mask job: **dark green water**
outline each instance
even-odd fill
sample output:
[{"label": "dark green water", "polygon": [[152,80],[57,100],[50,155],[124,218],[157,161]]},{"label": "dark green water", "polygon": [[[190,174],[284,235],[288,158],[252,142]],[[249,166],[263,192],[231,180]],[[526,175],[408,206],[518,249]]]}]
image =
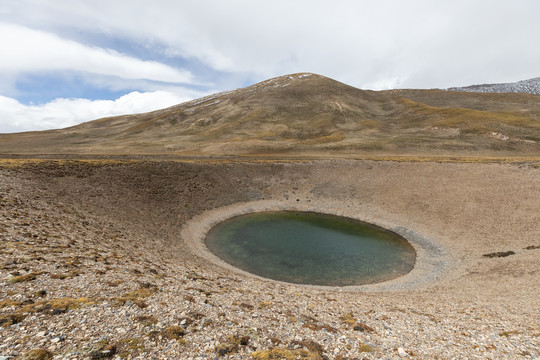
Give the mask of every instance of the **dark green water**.
[{"label": "dark green water", "polygon": [[416,254],[412,246],[400,236],[383,228],[353,219],[331,215],[308,212],[279,211],[273,212],[252,213],[231,218],[217,225],[211,229],[206,238],[206,245],[213,253],[233,266],[263,277],[286,282],[301,284],[340,286],[369,284],[386,281],[408,273],[414,266]]}]

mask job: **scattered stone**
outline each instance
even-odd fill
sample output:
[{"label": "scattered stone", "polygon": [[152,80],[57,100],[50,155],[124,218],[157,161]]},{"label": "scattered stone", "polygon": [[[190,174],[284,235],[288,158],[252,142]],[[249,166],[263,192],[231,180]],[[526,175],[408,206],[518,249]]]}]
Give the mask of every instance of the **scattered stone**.
[{"label": "scattered stone", "polygon": [[67,312],[67,309],[51,309],[50,314],[52,315],[56,315],[63,314]]},{"label": "scattered stone", "polygon": [[187,315],[193,320],[199,320],[205,317],[205,314],[204,314],[197,312],[191,312]]},{"label": "scattered stone", "polygon": [[353,329],[354,331],[369,332],[375,332],[375,330],[371,327],[367,325],[364,323],[357,323],[353,325]]},{"label": "scattered stone", "polygon": [[54,337],[51,341],[53,343],[57,343],[61,341],[64,341],[65,339],[65,337],[63,336],[58,336]]},{"label": "scattered stone", "polygon": [[32,295],[35,297],[45,297],[47,294],[46,290],[40,290],[36,292]]},{"label": "scattered stone", "polygon": [[408,356],[408,355],[404,349],[405,348],[399,347],[398,350],[398,355],[402,358],[404,358]]},{"label": "scattered stone", "polygon": [[[113,209],[112,191],[127,197],[138,187],[137,179],[115,183],[111,178],[103,179],[98,166],[90,167],[97,175],[80,179],[71,175],[66,178],[46,177],[65,195],[50,190],[48,181],[40,183],[39,195],[29,182],[33,175],[23,180],[0,166],[0,271],[0,322],[0,360],[20,360],[30,349],[42,348],[58,354],[54,358],[61,360],[88,359],[116,360],[127,359],[218,359],[344,360],[385,358],[408,359],[441,358],[537,358],[538,324],[530,318],[538,306],[538,290],[534,282],[534,259],[529,257],[523,262],[491,269],[488,263],[497,259],[466,265],[478,272],[478,277],[442,278],[435,287],[411,291],[359,293],[347,289],[311,288],[253,278],[211,266],[187,252],[182,241],[173,240],[156,220],[182,225],[205,209],[214,209],[210,194],[199,206],[194,196],[188,215],[179,212],[157,211],[164,201],[174,201],[174,186],[192,191],[178,172],[171,171],[176,185],[166,187],[162,195],[159,180],[143,179],[152,184],[148,190],[156,193],[156,202],[139,202],[135,208],[127,201],[121,212],[95,216],[95,204]],[[69,185],[81,181],[97,196],[93,199],[81,192],[81,206],[70,203],[66,194],[80,190]],[[9,209],[9,191],[7,185],[21,188],[19,195],[32,209]],[[51,278],[50,274],[72,274],[63,263],[77,259],[83,273],[60,280]],[[156,209],[149,219],[136,218],[140,223],[131,225],[118,221],[119,216],[131,219],[131,215]],[[532,255],[536,244],[531,239],[526,249],[518,241],[505,247],[516,249],[517,254]],[[41,273],[35,280],[8,285],[9,277]],[[488,286],[500,287],[507,296],[490,299],[491,293],[484,293]],[[517,238],[534,238],[528,232],[518,224]],[[34,199],[34,195],[45,196],[51,205],[39,210],[41,200]],[[118,349],[106,349],[104,342],[115,340]],[[519,309],[509,312],[513,299],[518,299]],[[22,217],[32,225],[22,228],[17,225]],[[479,244],[470,251],[482,260]],[[166,331],[168,325],[178,325],[183,331]],[[135,303],[143,300],[148,307],[142,309]],[[503,249],[494,242],[490,251]],[[205,184],[204,176],[197,179],[197,184]],[[153,269],[167,278],[158,278]],[[19,211],[18,217],[12,216],[12,210]],[[132,268],[137,268],[141,271],[135,276]],[[2,269],[2,264],[9,264],[9,269]],[[107,171],[118,171],[112,165]],[[205,168],[197,165],[197,172]]]},{"label": "scattered stone", "polygon": [[240,303],[239,306],[240,307],[249,311],[250,311],[254,310],[254,306],[250,304],[244,303]]},{"label": "scattered stone", "polygon": [[96,360],[109,358],[115,355],[117,351],[117,345],[115,344],[109,344],[104,347],[104,348],[90,353],[89,356],[91,360]]}]

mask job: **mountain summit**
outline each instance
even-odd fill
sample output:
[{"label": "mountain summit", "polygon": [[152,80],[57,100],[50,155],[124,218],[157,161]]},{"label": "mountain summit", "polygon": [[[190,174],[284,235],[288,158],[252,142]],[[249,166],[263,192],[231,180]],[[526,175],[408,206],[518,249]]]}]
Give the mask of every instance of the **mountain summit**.
[{"label": "mountain summit", "polygon": [[538,96],[519,94],[474,94],[437,90],[407,90],[373,91],[362,90],[316,74],[300,73],[278,77],[241,89],[219,93],[149,113],[105,118],[58,130],[0,135],[0,153],[134,154],[215,155],[308,154],[317,155],[333,153],[346,154],[465,154],[540,153],[540,101]]}]

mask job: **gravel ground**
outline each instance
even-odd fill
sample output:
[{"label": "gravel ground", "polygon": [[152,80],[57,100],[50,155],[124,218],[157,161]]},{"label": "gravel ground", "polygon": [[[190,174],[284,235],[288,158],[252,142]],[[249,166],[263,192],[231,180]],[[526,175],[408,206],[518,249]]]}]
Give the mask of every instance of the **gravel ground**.
[{"label": "gravel ground", "polygon": [[[536,164],[455,163],[334,160],[285,162],[91,161],[49,161],[5,160],[0,164],[0,359],[402,359],[540,359],[540,169]],[[275,208],[311,210],[340,214],[374,222],[402,233],[418,249],[418,262],[414,272],[388,284],[358,288],[309,287],[275,282],[242,273],[221,263],[200,246],[206,229],[221,218],[248,211]]]}]

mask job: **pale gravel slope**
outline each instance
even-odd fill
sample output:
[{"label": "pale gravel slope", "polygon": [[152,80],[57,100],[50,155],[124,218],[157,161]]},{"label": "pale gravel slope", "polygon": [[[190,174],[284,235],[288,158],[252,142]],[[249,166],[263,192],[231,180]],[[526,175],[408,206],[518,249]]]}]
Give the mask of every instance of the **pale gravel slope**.
[{"label": "pale gravel slope", "polygon": [[[252,163],[115,162],[54,164],[49,162],[14,167],[3,165],[0,169],[1,219],[0,236],[4,245],[0,254],[0,300],[31,304],[66,297],[90,297],[91,302],[66,312],[45,309],[28,315],[20,323],[0,328],[0,356],[17,355],[38,347],[48,348],[60,358],[88,358],[107,343],[117,344],[118,357],[170,359],[213,358],[229,336],[250,336],[247,346],[241,345],[228,359],[246,359],[256,350],[267,350],[273,347],[308,348],[315,358],[398,359],[404,352],[417,359],[477,358],[482,359],[527,359],[539,357],[540,249],[524,249],[540,245],[540,169],[530,164],[481,164],[350,161],[329,161]],[[218,210],[269,200],[284,205],[333,211],[411,230],[444,248],[449,267],[442,271],[438,281],[396,291],[362,292],[307,288],[257,279],[216,265],[193,253],[179,234],[182,229]],[[162,330],[172,325],[184,326],[186,333],[181,341],[165,339]],[[148,298],[131,298],[122,305],[122,295],[139,288],[150,289]],[[12,284],[8,281],[16,270],[20,274],[37,273],[35,280]],[[350,312],[356,321],[368,325],[373,331],[353,330],[346,320]],[[22,313],[24,304],[0,307],[0,314]],[[511,250],[517,254],[503,258],[484,258],[483,254]],[[152,316],[156,322],[146,326],[139,316]],[[44,288],[48,293],[41,299],[32,294]],[[310,340],[322,346],[318,355]],[[360,352],[367,344],[374,352]],[[142,300],[148,307],[138,307]]]}]

